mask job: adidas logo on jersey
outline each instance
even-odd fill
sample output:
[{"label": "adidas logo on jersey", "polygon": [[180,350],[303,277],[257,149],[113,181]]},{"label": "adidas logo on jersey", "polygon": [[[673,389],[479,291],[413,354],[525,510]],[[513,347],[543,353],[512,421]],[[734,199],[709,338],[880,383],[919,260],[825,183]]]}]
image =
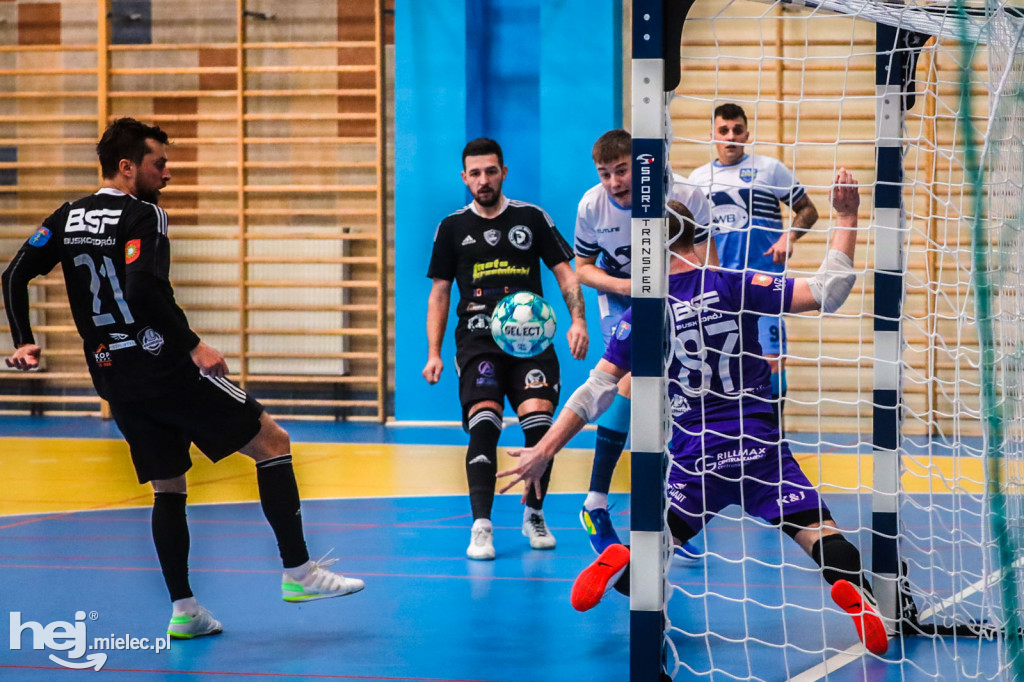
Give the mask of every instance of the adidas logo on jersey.
[{"label": "adidas logo on jersey", "polygon": [[463,246],[474,244],[476,243],[476,240],[471,236],[467,235],[464,239],[461,244]]}]

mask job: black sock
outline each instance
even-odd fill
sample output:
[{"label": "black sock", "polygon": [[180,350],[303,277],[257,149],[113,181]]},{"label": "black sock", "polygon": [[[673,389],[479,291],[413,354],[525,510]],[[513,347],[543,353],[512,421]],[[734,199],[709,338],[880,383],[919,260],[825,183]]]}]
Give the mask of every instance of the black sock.
[{"label": "black sock", "polygon": [[590,484],[588,490],[607,495],[610,490],[610,486],[614,471],[624,449],[628,436],[628,432],[620,432],[598,424],[597,428],[594,457]]},{"label": "black sock", "polygon": [[256,468],[261,507],[276,536],[281,558],[285,568],[292,568],[302,565],[310,559],[304,538],[301,513],[301,505],[290,454],[286,454],[257,463]]},{"label": "black sock", "polygon": [[823,578],[831,585],[840,580],[847,580],[870,593],[870,586],[863,577],[860,553],[855,546],[840,534],[830,534],[815,542],[812,548],[811,555],[813,559],[822,569]]},{"label": "black sock", "polygon": [[[537,411],[525,414],[520,419],[520,424],[523,431],[526,447],[531,447],[537,444],[550,428],[552,421],[552,416],[549,412]],[[551,475],[553,460],[550,460],[540,481],[542,497],[538,498],[532,486],[528,492],[526,505],[533,509],[542,509],[543,499],[546,495]]]},{"label": "black sock", "polygon": [[472,513],[474,520],[482,518],[490,519],[494,496],[497,469],[496,450],[502,427],[502,416],[492,408],[483,408],[474,413],[468,420],[469,442],[466,455],[466,470]]},{"label": "black sock", "polygon": [[188,598],[194,596],[189,584],[188,569],[188,559],[190,547],[190,540],[186,509],[187,493],[155,492],[151,521],[153,538],[162,572],[172,601]]}]

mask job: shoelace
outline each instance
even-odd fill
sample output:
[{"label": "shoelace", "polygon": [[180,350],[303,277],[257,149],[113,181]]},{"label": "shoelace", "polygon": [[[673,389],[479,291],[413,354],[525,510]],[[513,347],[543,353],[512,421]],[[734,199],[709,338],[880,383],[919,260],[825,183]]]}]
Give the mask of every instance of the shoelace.
[{"label": "shoelace", "polygon": [[339,558],[327,558],[333,550],[331,547],[320,559],[314,561],[306,580],[302,581],[304,583],[312,577],[314,585],[324,580],[332,582],[341,576],[326,570],[338,562]]},{"label": "shoelace", "polygon": [[[609,511],[608,509],[596,509],[590,512],[591,521],[599,533],[606,533],[613,527],[611,523]],[[595,513],[602,511],[605,513]]]},{"label": "shoelace", "polygon": [[208,626],[213,624],[216,620],[213,614],[209,610],[202,606],[200,606],[200,610],[197,614],[197,620]]},{"label": "shoelace", "polygon": [[535,514],[531,514],[528,521],[537,535],[548,535],[545,521],[543,517]]},{"label": "shoelace", "polygon": [[480,528],[472,532],[472,543],[476,546],[485,546],[487,537],[490,534],[486,528]]},{"label": "shoelace", "polygon": [[197,613],[187,617],[189,617],[188,625],[197,626],[201,625],[207,627],[211,626],[216,620],[213,614],[203,606],[199,605]]}]

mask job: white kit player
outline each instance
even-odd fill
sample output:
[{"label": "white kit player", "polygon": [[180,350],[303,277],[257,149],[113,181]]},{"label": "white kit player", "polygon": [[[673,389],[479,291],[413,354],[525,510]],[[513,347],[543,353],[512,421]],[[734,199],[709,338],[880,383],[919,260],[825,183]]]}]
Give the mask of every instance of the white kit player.
[{"label": "white kit player", "polygon": [[[579,204],[575,229],[576,271],[580,282],[597,290],[602,335],[606,347],[614,334],[621,316],[630,307],[632,174],[631,169],[632,138],[624,129],[607,131],[594,144],[592,155],[600,182],[585,193]],[[589,491],[580,514],[580,520],[589,535],[594,550],[598,553],[619,541],[608,512],[608,495],[613,473],[626,441],[630,420],[630,377],[627,373],[619,383],[619,390],[612,405],[598,423],[594,460]],[[669,198],[680,202],[688,208],[698,225],[708,226],[711,219],[711,206],[700,190],[679,176],[675,176]],[[682,559],[694,559],[696,550],[686,545],[677,555]],[[707,242],[708,232],[701,230],[697,241]]]},{"label": "white kit player", "polygon": [[[693,171],[689,180],[706,191],[711,202],[720,264],[723,268],[741,272],[748,270],[773,275],[784,273],[794,245],[817,221],[818,213],[803,187],[788,168],[774,158],[747,153],[745,146],[749,143],[750,135],[745,111],[737,104],[727,103],[717,107],[714,112],[713,138],[718,159]],[[782,317],[766,316],[761,318],[758,327],[760,344],[771,367],[772,396],[781,429],[786,385],[784,361],[786,336]],[[786,203],[792,211],[792,229],[786,230],[782,219],[781,203]]]}]

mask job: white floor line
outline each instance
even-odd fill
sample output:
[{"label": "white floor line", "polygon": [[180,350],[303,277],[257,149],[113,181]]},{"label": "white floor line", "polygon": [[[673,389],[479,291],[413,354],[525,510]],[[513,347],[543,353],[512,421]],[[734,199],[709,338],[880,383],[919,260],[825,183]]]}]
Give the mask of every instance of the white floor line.
[{"label": "white floor line", "polygon": [[789,678],[791,682],[813,682],[823,679],[829,674],[851,663],[860,659],[867,650],[862,643],[858,642],[844,651],[838,653],[821,663],[793,677]]},{"label": "white floor line", "polygon": [[[919,615],[919,620],[924,620],[945,610],[956,603],[969,596],[992,586],[996,584],[1005,576],[1009,569],[1001,569],[984,577],[966,588],[962,591],[950,597],[931,608],[922,611]],[[1024,564],[1024,557],[1022,557],[1012,564],[1012,569],[1021,568]]]}]

